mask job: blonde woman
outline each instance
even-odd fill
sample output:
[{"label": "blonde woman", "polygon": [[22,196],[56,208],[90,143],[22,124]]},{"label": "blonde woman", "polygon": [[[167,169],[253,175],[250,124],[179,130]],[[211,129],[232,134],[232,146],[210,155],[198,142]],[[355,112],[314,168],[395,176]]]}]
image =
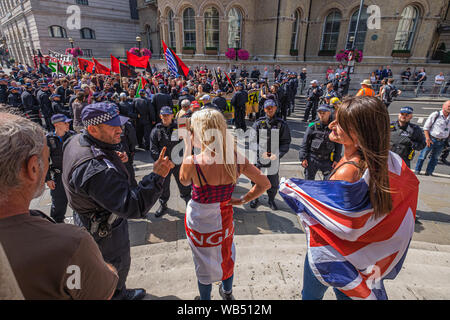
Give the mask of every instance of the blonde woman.
[{"label": "blonde woman", "polygon": [[[259,197],[263,193],[270,188],[270,183],[267,177],[262,175],[261,171],[244,158],[237,164],[236,144],[227,131],[226,120],[220,112],[214,109],[207,108],[196,112],[192,115],[189,129],[190,139],[185,138],[185,156],[180,172],[180,182],[186,186],[192,184],[192,198],[187,205],[185,221],[185,227],[188,241],[192,250],[200,295],[200,300],[211,300],[212,282],[223,281],[218,291],[224,300],[233,300],[232,289],[235,255],[235,247],[233,241],[234,230],[233,213],[233,205],[241,205]],[[255,183],[248,193],[238,199],[231,197],[241,173]],[[193,145],[201,150],[199,155],[191,155],[192,146],[191,140]],[[211,137],[211,133],[216,137]]]}]

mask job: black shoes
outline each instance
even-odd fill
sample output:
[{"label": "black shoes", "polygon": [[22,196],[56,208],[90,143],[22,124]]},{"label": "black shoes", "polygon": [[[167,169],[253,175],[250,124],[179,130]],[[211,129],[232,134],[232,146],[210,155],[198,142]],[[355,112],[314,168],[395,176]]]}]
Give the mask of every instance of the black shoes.
[{"label": "black shoes", "polygon": [[274,200],[269,200],[268,203],[269,207],[273,210],[278,210],[278,209],[277,205],[276,205]]},{"label": "black shoes", "polygon": [[141,289],[126,289],[126,292],[124,297],[123,300],[142,300],[146,295],[146,291],[147,290],[139,288]]},{"label": "black shoes", "polygon": [[164,203],[163,205],[163,202],[155,213],[155,217],[159,217],[163,216],[166,212],[168,208],[167,206],[168,205]]},{"label": "black shoes", "polygon": [[253,199],[255,200],[250,201],[250,208],[254,208],[253,209],[257,207],[259,202],[259,200],[257,199]]},{"label": "black shoes", "polygon": [[219,287],[219,293],[223,300],[235,300],[235,299],[231,292],[230,293],[226,293],[223,291],[222,284],[220,284]]}]

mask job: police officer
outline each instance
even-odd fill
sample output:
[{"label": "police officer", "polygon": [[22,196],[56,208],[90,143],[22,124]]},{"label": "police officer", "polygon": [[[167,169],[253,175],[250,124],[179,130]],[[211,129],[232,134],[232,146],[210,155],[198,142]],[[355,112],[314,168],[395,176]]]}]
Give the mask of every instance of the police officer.
[{"label": "police officer", "polygon": [[227,102],[226,98],[223,97],[223,91],[219,89],[216,92],[216,97],[213,98],[212,103],[218,107],[220,112],[224,113],[228,105]]},{"label": "police officer", "polygon": [[195,97],[190,94],[189,93],[189,89],[186,87],[185,87],[181,90],[181,94],[178,99],[178,107],[179,105],[181,109],[181,102],[186,99],[187,99],[191,102],[193,102],[195,99]]},{"label": "police officer", "polygon": [[305,179],[310,180],[314,180],[317,172],[319,169],[323,174],[325,180],[341,158],[342,146],[343,145],[329,141],[329,135],[331,131],[328,126],[331,121],[331,109],[328,105],[322,104],[318,109],[319,121],[311,123],[306,130],[299,153],[299,159],[302,165],[305,169]]},{"label": "police officer", "polygon": [[8,105],[13,106],[11,107],[15,108],[20,111],[23,111],[22,105],[22,101],[20,93],[20,88],[12,86],[11,86],[8,88],[10,93],[9,93],[7,101]]},{"label": "police officer", "polygon": [[63,114],[68,117],[70,117],[70,115],[69,111],[65,108],[64,107],[60,100],[61,100],[61,96],[58,94],[55,93],[50,96],[50,100],[52,101],[52,108],[53,114]]},{"label": "police officer", "polygon": [[[278,173],[280,160],[289,150],[291,139],[290,129],[284,120],[276,116],[277,106],[274,100],[270,99],[265,101],[264,108],[266,115],[258,119],[253,125],[250,137],[251,148],[257,147],[259,150],[252,149],[257,152],[257,162],[256,167],[260,168],[268,168],[262,170],[269,170],[267,176],[271,184],[271,188],[267,190],[269,207],[273,210],[278,210],[274,200],[278,190],[279,184],[279,177]],[[278,143],[278,153],[272,150],[272,135],[275,134],[275,130],[279,130],[278,135],[279,140]],[[250,208],[256,208],[259,202],[258,198],[250,202]],[[267,141],[261,140],[265,138],[260,136],[260,130],[268,132],[266,133]],[[273,160],[277,164],[275,168],[273,165]]]},{"label": "police officer", "polygon": [[33,88],[30,82],[25,85],[25,90],[22,92],[21,97],[23,110],[24,112],[30,120],[42,126],[42,122],[40,116],[38,103],[35,97],[32,93],[33,89]]},{"label": "police officer", "polygon": [[297,74],[293,72],[292,71],[289,75],[289,93],[290,91],[289,100],[289,107],[288,114],[290,117],[291,112],[294,112],[295,106],[295,97],[297,92],[298,86],[298,81]]},{"label": "police officer", "polygon": [[7,103],[8,93],[8,80],[5,78],[0,78],[0,103],[4,103],[5,104]]},{"label": "police officer", "polygon": [[137,115],[137,121],[136,130],[138,141],[140,147],[146,150],[150,150],[150,135],[152,126],[156,121],[155,109],[149,99],[147,99],[145,90],[142,88],[139,92],[140,97],[136,97],[133,102]]},{"label": "police officer", "polygon": [[158,87],[159,92],[153,95],[151,102],[153,106],[156,119],[155,122],[160,122],[160,119],[157,117],[160,113],[161,108],[164,106],[168,106],[173,107],[173,103],[172,98],[167,92],[167,88],[164,84],[160,84]]},{"label": "police officer", "polygon": [[67,199],[62,181],[63,146],[64,142],[68,140],[72,136],[77,133],[69,130],[69,124],[72,120],[61,114],[56,114],[51,117],[51,121],[56,131],[51,132],[46,135],[47,143],[49,150],[50,160],[49,169],[46,176],[46,184],[50,189],[50,193],[52,198],[52,202],[50,214],[53,219],[58,223],[64,223],[64,219],[67,208]]},{"label": "police officer", "polygon": [[202,100],[203,105],[202,109],[207,108],[213,108],[221,112],[220,108],[218,106],[211,102],[211,98],[207,93],[200,98],[201,102]]},{"label": "police officer", "polygon": [[405,162],[408,167],[410,167],[410,163],[414,156],[415,151],[424,149],[426,145],[426,141],[425,136],[421,128],[417,125],[410,122],[413,116],[413,107],[406,106],[401,108],[397,121],[391,122],[391,133],[390,140],[391,150],[399,155]]},{"label": "police officer", "polygon": [[[165,147],[167,148],[166,153],[170,160],[171,159],[173,147],[180,143],[177,132],[177,123],[173,119],[174,117],[172,108],[168,106],[164,106],[160,112],[160,117],[162,121],[154,127],[151,133],[151,146],[150,150],[152,157],[156,162],[162,149]],[[163,186],[163,191],[159,199],[160,206],[155,213],[155,217],[161,217],[168,210],[167,203],[170,197],[170,185],[171,175],[173,175],[178,186],[181,198],[187,203],[191,198],[191,187],[182,185],[179,179],[179,172],[181,167],[181,163],[179,163],[170,171],[165,180]],[[179,155],[181,160],[182,156],[183,155]]]},{"label": "police officer", "polygon": [[246,104],[248,101],[248,93],[244,90],[244,86],[240,81],[235,86],[237,91],[236,91],[231,100],[231,106],[234,107],[234,120],[236,129],[241,129],[246,131],[247,127],[246,128],[245,118]]},{"label": "police officer", "polygon": [[41,84],[40,85],[40,89],[37,93],[37,99],[46,124],[46,127],[47,131],[52,131],[54,128],[51,121],[51,118],[53,114],[52,106],[52,102],[50,100],[50,95],[51,95],[48,89],[48,85],[44,83],[43,83]]},{"label": "police officer", "polygon": [[278,114],[278,116],[282,118],[285,122],[288,114],[289,116],[290,114],[290,102],[291,90],[292,90],[289,84],[289,80],[286,76],[282,76],[281,79],[282,82],[280,87],[278,91],[277,90],[279,103],[281,108],[277,110]]},{"label": "police officer", "polygon": [[311,83],[311,87],[308,88],[306,95],[306,101],[307,99],[306,106],[304,116],[304,122],[308,122],[309,115],[311,114],[311,121],[315,120],[317,116],[317,108],[320,98],[323,94],[322,90],[319,86],[319,82],[316,80],[312,80]]},{"label": "police officer", "polygon": [[117,269],[119,280],[113,299],[120,299],[131,300],[142,299],[146,293],[144,289],[127,290],[125,284],[130,266],[130,245],[127,219],[143,218],[161,195],[164,178],[173,167],[173,163],[165,156],[165,148],[158,159],[154,164],[152,173],[143,177],[138,186],[132,186],[128,172],[122,163],[127,161],[126,154],[118,151],[121,140],[121,127],[128,119],[119,115],[114,105],[103,103],[97,103],[86,106],[83,110],[81,117],[86,129],[74,136],[64,144],[62,179],[70,207],[74,210],[74,221],[76,225],[83,226],[90,232],[97,243],[105,261],[111,264]]}]

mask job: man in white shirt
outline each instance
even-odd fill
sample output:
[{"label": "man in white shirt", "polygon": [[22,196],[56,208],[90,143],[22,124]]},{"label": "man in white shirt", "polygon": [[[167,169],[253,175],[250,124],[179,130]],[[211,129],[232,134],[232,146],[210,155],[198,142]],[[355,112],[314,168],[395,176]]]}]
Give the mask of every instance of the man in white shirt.
[{"label": "man in white shirt", "polygon": [[450,99],[444,103],[441,111],[433,112],[426,121],[423,128],[426,139],[426,146],[422,151],[418,159],[415,170],[416,175],[420,173],[424,162],[430,152],[431,152],[431,158],[424,174],[428,176],[432,174],[438,161],[438,158],[446,144],[446,141],[449,136],[450,128]]},{"label": "man in white shirt", "polygon": [[444,83],[445,79],[444,74],[445,73],[441,72],[439,74],[435,76],[435,78],[433,90],[433,94],[437,94],[439,92],[439,88],[441,88],[443,83]]}]

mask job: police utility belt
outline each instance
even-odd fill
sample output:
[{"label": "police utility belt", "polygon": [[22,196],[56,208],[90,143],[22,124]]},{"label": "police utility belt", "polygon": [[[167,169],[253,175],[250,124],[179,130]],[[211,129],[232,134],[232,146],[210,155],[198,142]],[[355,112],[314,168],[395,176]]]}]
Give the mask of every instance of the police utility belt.
[{"label": "police utility belt", "polygon": [[105,238],[112,234],[112,227],[113,223],[118,219],[118,215],[112,213],[105,210],[96,210],[95,212],[89,213],[79,214],[88,217],[89,221],[89,225],[87,229],[92,236],[97,236],[100,238]]}]

